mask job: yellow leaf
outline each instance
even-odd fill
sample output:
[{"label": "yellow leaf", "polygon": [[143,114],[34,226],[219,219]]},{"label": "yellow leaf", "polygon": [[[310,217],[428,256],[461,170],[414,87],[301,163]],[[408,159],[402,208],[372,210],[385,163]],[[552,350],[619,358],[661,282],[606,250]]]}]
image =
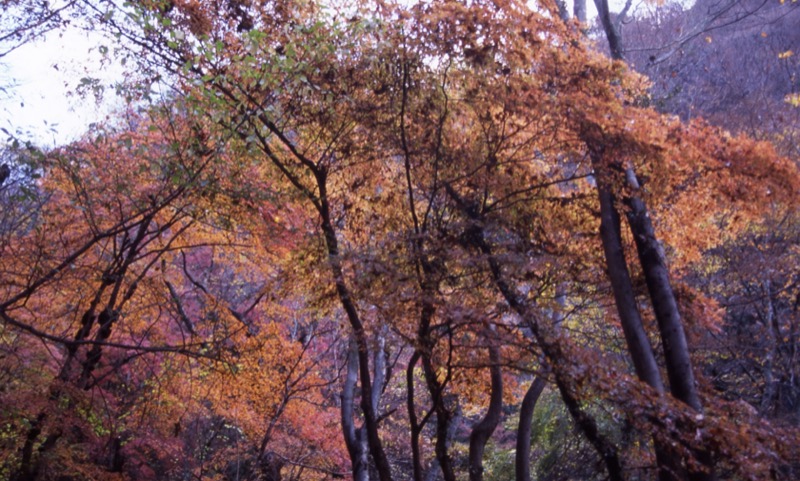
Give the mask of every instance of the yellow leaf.
[{"label": "yellow leaf", "polygon": [[781,59],[785,59],[790,57],[793,55],[793,51],[792,50],[788,50],[784,52],[778,54],[778,58]]},{"label": "yellow leaf", "polygon": [[705,40],[707,43],[711,43],[712,42],[712,38],[709,36],[707,36],[706,35]]},{"label": "yellow leaf", "polygon": [[795,107],[800,107],[800,93],[796,93],[794,94],[790,94],[786,96],[784,100],[791,105]]}]

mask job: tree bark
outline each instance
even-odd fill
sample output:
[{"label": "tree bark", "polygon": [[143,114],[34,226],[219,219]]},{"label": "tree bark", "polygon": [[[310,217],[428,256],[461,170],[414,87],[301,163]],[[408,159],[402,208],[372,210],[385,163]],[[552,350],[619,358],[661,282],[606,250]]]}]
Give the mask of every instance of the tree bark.
[{"label": "tree bark", "polygon": [[[634,193],[626,199],[629,209],[627,213],[628,222],[632,232],[660,333],[670,387],[672,395],[698,412],[702,412],[702,406],[697,389],[688,346],[677,302],[669,278],[669,272],[664,254],[656,235],[644,201],[636,195],[640,187],[632,168],[628,168],[625,173],[628,184]],[[689,477],[692,481],[708,481],[715,480],[713,461],[709,452],[701,448],[693,452],[702,466],[701,470],[688,467]]]},{"label": "tree bark", "polygon": [[429,355],[427,356],[423,355],[422,362],[427,385],[432,398],[433,408],[436,414],[436,440],[434,450],[441,469],[444,481],[456,481],[456,477],[451,458],[449,454],[449,441],[448,437],[454,417],[453,413],[447,405],[443,391],[445,387],[437,380],[437,374]]},{"label": "tree bark", "polygon": [[656,237],[652,223],[643,201],[637,197],[631,196],[626,200],[630,208],[627,215],[637,249],[641,265],[661,335],[671,393],[677,398],[698,411],[703,410],[697,391],[686,339],[677,303],[669,278],[669,274],[662,249]]},{"label": "tree bark", "polygon": [[503,387],[499,348],[495,345],[489,345],[491,381],[490,403],[486,415],[473,428],[470,436],[469,453],[469,481],[483,481],[483,455],[486,444],[498,425],[502,414],[502,403]]},{"label": "tree bark", "polygon": [[533,414],[539,398],[546,384],[545,379],[537,375],[526,392],[521,405],[519,416],[519,423],[517,433],[515,460],[515,481],[531,481],[530,472],[530,462],[531,434]]},{"label": "tree bark", "polygon": [[369,353],[365,329],[349,289],[345,281],[335,229],[332,222],[329,201],[327,191],[327,172],[321,168],[317,168],[314,172],[319,193],[318,210],[321,222],[321,227],[325,240],[328,256],[328,264],[331,270],[337,294],[353,331],[358,348],[358,356],[359,372],[362,390],[361,405],[365,421],[364,425],[367,432],[369,450],[381,481],[392,481],[391,469],[380,438],[378,428],[378,422],[372,402],[372,382],[369,364]]},{"label": "tree bark", "polygon": [[575,18],[583,24],[587,23],[587,11],[586,0],[575,0],[573,7],[573,14]]},{"label": "tree bark", "polygon": [[419,351],[415,351],[409,360],[406,370],[407,396],[406,400],[409,419],[411,440],[413,475],[414,481],[423,481],[423,475],[420,445],[420,436],[425,420],[420,422],[416,414],[415,401],[415,369],[420,357]]},{"label": "tree bark", "polygon": [[500,263],[493,253],[492,249],[487,240],[479,213],[473,208],[449,185],[445,183],[445,189],[471,223],[463,237],[470,239],[470,244],[486,257],[493,282],[496,288],[512,310],[527,324],[534,338],[551,366],[555,383],[568,410],[576,425],[592,445],[604,463],[611,481],[621,481],[625,480],[623,466],[616,445],[600,431],[594,418],[581,407],[580,401],[570,385],[571,377],[567,366],[570,360],[563,355],[563,347],[559,345],[557,339],[541,320],[534,307],[528,301],[517,294],[517,290],[506,280]]},{"label": "tree bark", "polygon": [[351,460],[354,481],[369,481],[368,449],[365,442],[366,438],[364,434],[360,433],[361,429],[356,429],[354,418],[354,405],[355,391],[358,375],[358,347],[356,342],[351,338],[350,343],[345,381],[342,392],[341,415],[342,428],[346,446]]},{"label": "tree bark", "polygon": [[635,297],[632,283],[626,261],[621,238],[620,218],[614,206],[614,198],[607,185],[607,180],[599,163],[594,161],[598,185],[598,192],[600,204],[601,220],[600,234],[606,260],[607,271],[625,339],[638,377],[652,387],[660,394],[664,394],[664,386],[654,354],[643,325]]},{"label": "tree bark", "polygon": [[623,60],[623,49],[621,33],[617,27],[613,22],[611,18],[608,4],[608,0],[593,0],[597,9],[599,18],[603,27],[609,46],[611,57],[616,60]]},{"label": "tree bark", "polygon": [[3,164],[1,165],[0,166],[0,186],[1,188],[10,175],[11,171],[9,166],[7,164]]}]

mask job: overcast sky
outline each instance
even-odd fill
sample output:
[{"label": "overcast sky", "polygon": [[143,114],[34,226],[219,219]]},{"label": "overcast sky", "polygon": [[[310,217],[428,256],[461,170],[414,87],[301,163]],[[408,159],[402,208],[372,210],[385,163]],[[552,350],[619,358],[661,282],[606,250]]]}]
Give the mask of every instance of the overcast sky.
[{"label": "overcast sky", "polygon": [[[109,89],[103,104],[99,105],[91,95],[83,98],[73,93],[83,78],[97,78],[107,89],[122,77],[122,67],[102,64],[99,48],[105,41],[76,28],[62,32],[52,32],[42,40],[24,45],[0,60],[0,90],[0,116],[0,126],[23,140],[31,140],[43,147],[59,145],[75,140],[81,136],[92,122],[102,121],[118,103],[113,94],[113,89]],[[589,0],[590,16],[594,15],[594,3]],[[0,131],[0,143],[6,136]],[[615,4],[623,1],[612,1],[612,11]]]},{"label": "overcast sky", "polygon": [[32,140],[43,146],[51,146],[77,139],[87,128],[90,123],[99,121],[108,114],[115,99],[113,95],[107,95],[104,104],[98,105],[93,96],[81,97],[74,93],[82,78],[96,78],[105,86],[113,85],[121,76],[121,68],[100,63],[102,56],[97,49],[103,40],[92,38],[84,31],[74,29],[59,33],[52,32],[42,40],[25,45],[7,55],[0,63],[0,85],[5,91],[0,93],[0,126],[13,133],[18,133],[21,140]]}]

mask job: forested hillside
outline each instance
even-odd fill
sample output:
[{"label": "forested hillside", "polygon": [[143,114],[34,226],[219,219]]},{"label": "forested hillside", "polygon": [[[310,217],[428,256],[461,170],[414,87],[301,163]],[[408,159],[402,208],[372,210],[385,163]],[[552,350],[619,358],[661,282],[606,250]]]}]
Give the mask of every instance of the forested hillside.
[{"label": "forested hillside", "polygon": [[604,0],[596,0],[600,16],[581,24],[585,10],[550,1],[323,2],[288,0],[144,0],[127,3],[6,1],[0,55],[70,22],[108,35],[100,50],[130,70],[115,88],[126,106],[71,144],[44,150],[7,131],[0,178],[0,480],[25,481],[516,480],[797,480],[800,474],[800,178],[798,170],[800,9],[794,2],[699,2],[693,6],[659,5],[613,14]]}]

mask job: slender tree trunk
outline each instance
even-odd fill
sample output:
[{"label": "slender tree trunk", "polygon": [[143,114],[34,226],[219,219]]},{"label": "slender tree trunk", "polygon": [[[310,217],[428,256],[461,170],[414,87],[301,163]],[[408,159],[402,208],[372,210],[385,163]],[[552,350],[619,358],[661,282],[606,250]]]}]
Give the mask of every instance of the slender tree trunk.
[{"label": "slender tree trunk", "polygon": [[[640,188],[634,172],[629,167],[626,171],[626,180],[635,193],[625,200],[629,208],[627,215],[629,225],[632,232],[660,333],[670,387],[670,391],[674,397],[701,413],[702,407],[695,380],[688,346],[677,302],[669,278],[669,273],[664,253],[658,241],[644,201],[635,194]],[[703,467],[698,470],[689,468],[689,478],[693,481],[710,481],[716,479],[713,466],[713,460],[709,452],[701,448],[695,450],[695,456]]]},{"label": "slender tree trunk", "polygon": [[416,413],[415,400],[415,369],[420,357],[419,351],[415,351],[409,360],[406,371],[407,396],[406,400],[409,419],[411,440],[413,475],[414,481],[423,481],[423,474],[420,447],[420,435],[424,424],[418,420]]},{"label": "slender tree trunk", "polygon": [[[462,412],[460,406],[456,406],[450,425],[446,435],[445,443],[448,450],[457,431],[457,429],[462,417]],[[434,458],[430,463],[423,479],[426,481],[436,481],[440,479],[439,474],[442,472],[438,458]]]},{"label": "slender tree trunk", "polygon": [[380,416],[380,400],[383,392],[387,374],[385,344],[386,346],[385,335],[385,331],[381,331],[377,336],[377,340],[373,355],[373,382],[371,394],[372,398],[372,404],[376,418]]},{"label": "slender tree trunk", "polygon": [[499,348],[495,345],[489,345],[491,381],[490,402],[486,415],[473,428],[470,436],[469,453],[469,481],[483,481],[483,455],[486,444],[498,425],[502,414],[502,405],[503,387]]},{"label": "slender tree trunk", "polygon": [[444,394],[444,386],[438,381],[437,374],[429,355],[427,356],[423,355],[422,359],[423,369],[430,394],[436,415],[436,431],[435,454],[441,469],[444,481],[456,481],[456,477],[449,451],[449,443],[448,436],[454,417],[453,413],[448,406]]},{"label": "slender tree trunk", "polygon": [[611,481],[621,481],[625,480],[623,466],[617,448],[610,440],[601,433],[594,418],[582,408],[579,400],[570,387],[569,375],[564,372],[560,363],[569,361],[564,359],[559,348],[540,327],[540,321],[526,302],[518,297],[515,290],[504,279],[500,265],[494,257],[481,232],[481,249],[488,259],[495,284],[509,305],[528,325],[545,355],[552,363],[556,386],[566,407],[576,425],[599,454],[605,465]]},{"label": "slender tree trunk", "polygon": [[519,423],[517,432],[515,462],[515,481],[531,481],[530,470],[531,430],[534,411],[539,398],[546,384],[545,379],[537,375],[526,392],[521,405],[519,416]]},{"label": "slender tree trunk", "polygon": [[614,198],[610,191],[602,168],[595,161],[595,171],[597,178],[601,217],[600,233],[606,260],[607,273],[610,280],[621,325],[637,376],[653,388],[660,394],[664,394],[664,387],[654,353],[646,334],[637,305],[621,239],[620,218],[614,206]]},{"label": "slender tree trunk", "polygon": [[327,193],[327,171],[318,168],[314,173],[316,177],[319,199],[318,209],[320,216],[322,231],[325,239],[328,255],[328,263],[332,273],[337,294],[353,331],[358,347],[358,355],[359,371],[362,391],[361,402],[362,411],[364,416],[370,454],[373,459],[381,481],[392,481],[391,468],[380,438],[378,428],[378,422],[372,402],[372,382],[369,364],[369,352],[365,329],[360,317],[350,290],[345,281],[335,229],[332,222],[329,201]]},{"label": "slender tree trunk", "polygon": [[360,428],[356,429],[354,417],[354,403],[355,391],[358,375],[358,347],[356,341],[351,339],[350,344],[345,381],[342,392],[341,414],[342,426],[345,442],[351,461],[354,481],[369,481],[368,447],[366,445],[366,437]]},{"label": "slender tree trunk", "polygon": [[587,23],[587,7],[586,0],[574,0],[573,9],[573,14],[575,18],[583,24]]},{"label": "slender tree trunk", "polygon": [[777,393],[777,389],[778,385],[774,375],[774,364],[778,348],[778,341],[782,336],[777,323],[770,280],[766,279],[762,284],[763,296],[765,303],[765,313],[762,319],[765,328],[768,345],[763,368],[765,387],[761,398],[760,409],[763,414],[767,414],[772,410]]},{"label": "slender tree trunk", "polygon": [[623,60],[623,46],[621,33],[613,22],[611,18],[607,0],[593,0],[597,9],[599,18],[603,27],[609,46],[611,57],[616,60]]},{"label": "slender tree trunk", "polygon": [[0,187],[4,186],[3,185],[10,175],[11,171],[9,166],[7,164],[3,164],[1,165],[0,166]]},{"label": "slender tree trunk", "polygon": [[570,385],[571,377],[568,370],[569,359],[565,358],[562,347],[532,306],[524,299],[517,294],[517,290],[506,280],[500,263],[494,255],[491,247],[487,241],[480,217],[476,210],[470,207],[451,186],[445,184],[446,191],[451,196],[463,213],[467,215],[472,224],[469,228],[467,237],[471,240],[471,244],[475,247],[486,257],[494,284],[511,309],[527,324],[534,338],[551,366],[556,386],[574,422],[600,456],[605,465],[610,481],[621,481],[625,479],[623,466],[616,445],[600,431],[594,418],[581,407],[580,401]]},{"label": "slender tree trunk", "polygon": [[697,391],[686,339],[677,303],[669,278],[669,274],[662,249],[657,239],[649,216],[643,201],[636,197],[630,197],[627,202],[631,208],[628,214],[629,223],[634,239],[661,335],[671,392],[677,398],[698,411],[703,410]]}]

